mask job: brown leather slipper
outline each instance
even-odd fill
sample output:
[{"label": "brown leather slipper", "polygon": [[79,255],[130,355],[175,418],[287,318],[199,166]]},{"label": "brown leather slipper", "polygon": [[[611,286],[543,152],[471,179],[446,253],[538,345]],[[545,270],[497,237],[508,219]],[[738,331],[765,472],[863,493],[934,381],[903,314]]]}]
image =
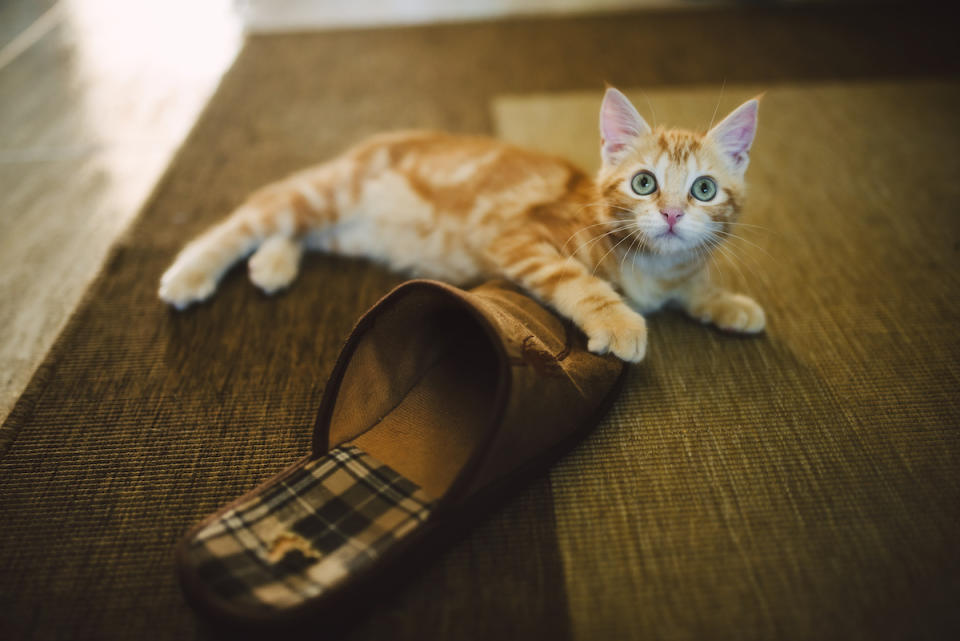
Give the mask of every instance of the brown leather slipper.
[{"label": "brown leather slipper", "polygon": [[193,528],[178,546],[178,566],[184,590],[194,605],[219,619],[243,624],[293,622],[363,597],[363,586],[390,570],[394,559],[414,552],[488,498],[508,492],[527,471],[547,465],[595,425],[612,401],[626,367],[617,358],[588,353],[583,334],[508,284],[492,282],[468,292],[435,281],[416,280],[397,287],[361,318],[342,350],[325,391],[314,430],[313,452]]}]

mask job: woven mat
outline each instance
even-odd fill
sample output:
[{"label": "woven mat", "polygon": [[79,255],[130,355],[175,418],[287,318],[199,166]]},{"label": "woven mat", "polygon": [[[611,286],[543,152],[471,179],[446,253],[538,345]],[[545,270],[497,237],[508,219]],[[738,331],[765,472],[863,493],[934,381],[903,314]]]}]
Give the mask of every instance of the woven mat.
[{"label": "woven mat", "polygon": [[[670,313],[652,317],[650,358],[638,368],[608,420],[551,474],[557,530],[576,638],[643,638],[648,629],[666,638],[887,638],[935,630],[959,603],[960,411],[957,392],[960,375],[960,246],[958,132],[952,121],[960,110],[960,82],[815,84],[772,87],[762,99],[760,127],[748,176],[751,186],[746,215],[711,274],[762,301],[770,318],[768,332],[756,340],[721,335]],[[558,140],[549,129],[575,132],[598,111],[599,97],[594,92],[499,98],[494,112],[506,138],[574,156],[585,149],[581,163],[596,162],[593,130]],[[705,129],[718,102],[717,87],[628,92],[642,110]],[[760,87],[727,86],[720,105],[723,113],[760,92]]]},{"label": "woven mat", "polygon": [[[653,317],[650,359],[632,371],[627,389],[608,419],[582,447],[409,579],[405,587],[336,635],[347,639],[647,639],[952,638],[960,629],[955,609],[960,591],[960,441],[956,434],[960,232],[956,217],[959,92],[950,82],[862,82],[895,74],[956,74],[960,59],[945,16],[813,9],[745,14],[707,11],[253,38],[247,46],[130,233],[121,243],[0,432],[0,639],[188,639],[214,636],[185,605],[173,573],[172,547],[189,525],[307,452],[314,408],[340,346],[356,317],[401,278],[362,262],[313,254],[291,291],[274,299],[260,295],[237,269],[212,303],[183,314],[171,313],[155,300],[157,278],[180,246],[265,181],[328,156],[365,134],[401,126],[494,132],[549,147],[570,120],[592,111],[602,81],[645,89],[655,107],[681,124],[703,125],[727,79],[726,108],[756,86],[767,88],[747,220],[760,229],[739,246],[741,274],[731,265],[726,274],[768,307],[772,326],[765,337],[746,340],[723,336],[668,313]],[[555,130],[526,126],[545,108]],[[596,144],[575,133],[574,155]],[[823,81],[854,78],[861,82],[835,86]]]}]

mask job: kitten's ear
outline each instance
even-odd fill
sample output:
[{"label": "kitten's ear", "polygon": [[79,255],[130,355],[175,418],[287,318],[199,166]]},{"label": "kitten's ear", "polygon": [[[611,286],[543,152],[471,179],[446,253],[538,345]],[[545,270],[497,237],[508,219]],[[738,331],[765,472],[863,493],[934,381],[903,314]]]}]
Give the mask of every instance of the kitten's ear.
[{"label": "kitten's ear", "polygon": [[600,111],[600,129],[602,145],[602,157],[604,165],[615,163],[620,160],[634,138],[651,133],[651,129],[626,96],[617,89],[610,87],[606,91]]},{"label": "kitten's ear", "polygon": [[755,136],[757,127],[759,101],[755,98],[744,103],[713,128],[707,135],[714,143],[728,162],[733,170],[743,175],[749,162],[749,152]]}]

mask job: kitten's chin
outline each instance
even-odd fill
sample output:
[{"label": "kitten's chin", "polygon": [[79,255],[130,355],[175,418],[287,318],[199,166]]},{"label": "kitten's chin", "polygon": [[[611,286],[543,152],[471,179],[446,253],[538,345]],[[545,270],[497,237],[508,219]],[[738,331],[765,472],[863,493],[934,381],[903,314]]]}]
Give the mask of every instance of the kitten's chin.
[{"label": "kitten's chin", "polygon": [[671,255],[692,252],[702,244],[698,239],[690,238],[675,232],[671,233],[667,232],[659,235],[649,240],[648,245],[655,249],[656,253],[663,255]]}]

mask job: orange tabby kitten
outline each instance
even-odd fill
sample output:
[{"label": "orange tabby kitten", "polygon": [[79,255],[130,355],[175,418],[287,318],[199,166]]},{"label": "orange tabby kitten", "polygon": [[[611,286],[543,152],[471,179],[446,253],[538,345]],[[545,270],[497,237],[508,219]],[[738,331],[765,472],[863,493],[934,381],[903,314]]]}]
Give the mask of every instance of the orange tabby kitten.
[{"label": "orange tabby kitten", "polygon": [[327,163],[303,171],[258,190],[228,218],[187,245],[161,279],[159,297],[180,309],[211,296],[225,271],[248,253],[249,278],[267,294],[283,289],[294,280],[304,247],[377,259],[396,269],[457,284],[502,276],[517,283],[578,325],[587,334],[589,350],[636,362],[643,359],[648,341],[644,313],[675,302],[693,317],[731,331],[753,333],[765,328],[764,312],[753,299],[718,288],[709,281],[705,261],[739,214],[744,195],[744,174],[757,123],[758,101],[747,101],[706,134],[677,130],[651,129],[624,95],[612,88],[606,91],[600,114],[603,165],[594,181],[565,160],[517,148],[492,139],[422,132],[394,133],[375,137]]}]

